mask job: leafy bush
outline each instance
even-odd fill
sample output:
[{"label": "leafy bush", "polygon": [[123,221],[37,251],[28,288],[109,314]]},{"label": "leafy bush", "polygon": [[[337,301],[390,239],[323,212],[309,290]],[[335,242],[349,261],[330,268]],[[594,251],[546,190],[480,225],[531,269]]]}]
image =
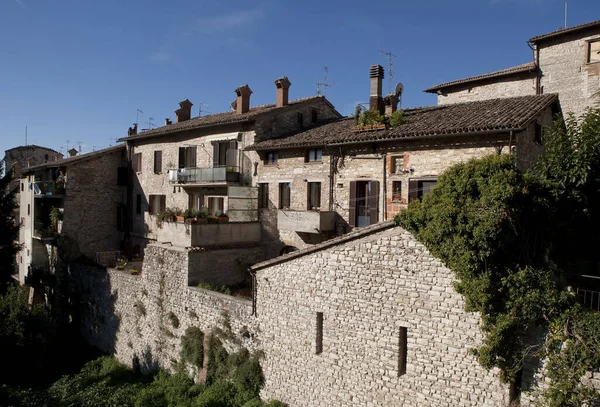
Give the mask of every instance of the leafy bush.
[{"label": "leafy bush", "polygon": [[404,117],[404,112],[401,110],[395,110],[397,111],[393,112],[389,120],[390,125],[392,128],[397,127],[405,123],[406,121]]},{"label": "leafy bush", "polygon": [[185,333],[181,339],[181,353],[180,355],[182,362],[191,364],[199,369],[202,369],[204,358],[204,333],[197,327],[192,326],[186,329]]}]

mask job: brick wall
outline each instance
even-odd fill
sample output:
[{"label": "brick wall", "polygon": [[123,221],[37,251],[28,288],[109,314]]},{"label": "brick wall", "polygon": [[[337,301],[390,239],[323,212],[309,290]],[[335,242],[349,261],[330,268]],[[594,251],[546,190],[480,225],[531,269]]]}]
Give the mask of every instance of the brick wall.
[{"label": "brick wall", "polygon": [[[407,232],[400,228],[393,228],[327,248],[257,271],[257,317],[260,322],[261,344],[266,356],[262,363],[266,380],[263,397],[276,398],[293,406],[373,406],[377,405],[446,406],[507,406],[508,389],[498,381],[495,371],[485,371],[468,351],[482,342],[479,314],[463,312],[464,300],[453,288],[453,274]],[[399,376],[399,327],[407,327],[407,353],[406,374]],[[317,337],[316,319],[319,312],[323,314],[322,353],[316,355]]]}]

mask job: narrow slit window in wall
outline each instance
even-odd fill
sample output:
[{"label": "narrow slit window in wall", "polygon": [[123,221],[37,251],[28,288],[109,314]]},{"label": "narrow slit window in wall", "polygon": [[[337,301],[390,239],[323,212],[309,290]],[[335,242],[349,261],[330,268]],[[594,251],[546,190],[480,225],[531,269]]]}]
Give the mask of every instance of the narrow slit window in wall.
[{"label": "narrow slit window in wall", "polygon": [[402,375],[406,374],[407,352],[407,327],[399,327],[398,348],[398,377],[402,376]]},{"label": "narrow slit window in wall", "polygon": [[321,354],[323,349],[323,313],[321,312],[317,312],[316,319],[316,344],[315,353],[317,354]]}]

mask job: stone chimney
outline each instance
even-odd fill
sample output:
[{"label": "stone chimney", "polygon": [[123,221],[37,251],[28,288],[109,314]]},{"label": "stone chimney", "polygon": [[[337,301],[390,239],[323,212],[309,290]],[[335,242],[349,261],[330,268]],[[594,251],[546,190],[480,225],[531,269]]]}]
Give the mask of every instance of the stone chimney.
[{"label": "stone chimney", "polygon": [[384,98],[385,110],[385,115],[389,117],[397,110],[397,108],[399,100],[398,96],[394,94],[389,94]]},{"label": "stone chimney", "polygon": [[281,77],[274,82],[276,86],[276,107],[282,107],[288,105],[289,89],[291,83],[287,77]]},{"label": "stone chimney", "polygon": [[384,76],[384,70],[382,66],[378,65],[372,65],[370,68],[370,106],[370,110],[377,110],[383,114],[384,112],[384,105],[382,97],[382,83]]},{"label": "stone chimney", "polygon": [[165,118],[165,126],[172,124],[172,120],[171,122],[170,118]]},{"label": "stone chimney", "polygon": [[74,148],[73,148],[69,150],[68,149],[69,157],[73,157],[77,155],[78,152],[79,151]]},{"label": "stone chimney", "polygon": [[243,114],[248,112],[250,108],[250,96],[252,93],[252,91],[247,84],[238,87],[235,91],[237,96],[235,105],[237,114]]},{"label": "stone chimney", "polygon": [[180,108],[175,111],[176,117],[177,117],[176,122],[182,122],[190,119],[191,117],[191,109],[193,105],[187,98],[186,100],[179,102]]}]

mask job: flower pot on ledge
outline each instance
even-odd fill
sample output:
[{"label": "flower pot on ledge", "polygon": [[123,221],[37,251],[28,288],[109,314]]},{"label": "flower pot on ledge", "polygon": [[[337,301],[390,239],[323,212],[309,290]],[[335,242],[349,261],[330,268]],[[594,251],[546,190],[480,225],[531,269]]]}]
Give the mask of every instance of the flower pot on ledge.
[{"label": "flower pot on ledge", "polygon": [[184,223],[185,219],[184,216],[182,216],[176,215],[175,217],[175,221],[179,223]]},{"label": "flower pot on ledge", "polygon": [[220,215],[222,216],[218,216],[218,223],[227,223],[229,222],[229,218],[230,217],[226,216]]},{"label": "flower pot on ledge", "polygon": [[207,224],[209,223],[207,218],[203,217],[205,218],[197,218],[196,221],[197,224]]}]

